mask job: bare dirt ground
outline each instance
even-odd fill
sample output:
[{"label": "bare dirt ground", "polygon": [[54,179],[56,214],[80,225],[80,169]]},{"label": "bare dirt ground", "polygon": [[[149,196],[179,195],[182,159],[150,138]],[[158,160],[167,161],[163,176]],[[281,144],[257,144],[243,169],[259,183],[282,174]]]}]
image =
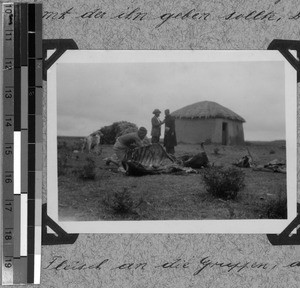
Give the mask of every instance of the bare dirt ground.
[{"label": "bare dirt ground", "polygon": [[[239,192],[235,200],[226,200],[215,198],[206,191],[202,178],[200,169],[199,174],[177,175],[150,175],[138,177],[127,176],[117,171],[116,166],[106,166],[102,159],[112,155],[112,145],[102,145],[102,155],[89,155],[85,153],[73,153],[74,149],[80,151],[79,137],[58,137],[58,157],[63,160],[63,171],[58,178],[59,217],[61,221],[118,220],[170,220],[231,219],[263,219],[268,218],[267,212],[269,205],[280,196],[286,198],[286,174],[268,172],[254,171],[250,168],[241,168],[245,174],[245,188]],[[286,150],[283,141],[273,142],[253,142],[246,144],[254,160],[259,164],[266,164],[270,161],[276,159],[286,161]],[[224,146],[211,144],[205,146],[209,161],[215,165],[231,166],[233,162],[248,154],[246,146]],[[117,214],[108,207],[106,199],[110,199],[115,193],[124,191],[125,187],[136,205],[134,214]],[[86,157],[90,157],[96,162],[96,178],[92,180],[85,180],[79,179],[76,170],[81,169],[86,162]],[[176,148],[176,156],[198,153],[201,149],[199,145],[179,144]]]}]

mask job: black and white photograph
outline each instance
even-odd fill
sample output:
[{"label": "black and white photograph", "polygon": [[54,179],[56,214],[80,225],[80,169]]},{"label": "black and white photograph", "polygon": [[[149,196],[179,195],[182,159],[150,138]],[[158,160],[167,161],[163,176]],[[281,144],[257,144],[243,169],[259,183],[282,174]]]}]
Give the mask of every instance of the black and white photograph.
[{"label": "black and white photograph", "polygon": [[280,232],[296,214],[296,72],[278,51],[92,51],[68,51],[48,70],[48,136],[47,140],[48,164],[48,208],[50,214],[67,232],[142,232],[165,233],[169,232],[202,233],[241,233]]}]

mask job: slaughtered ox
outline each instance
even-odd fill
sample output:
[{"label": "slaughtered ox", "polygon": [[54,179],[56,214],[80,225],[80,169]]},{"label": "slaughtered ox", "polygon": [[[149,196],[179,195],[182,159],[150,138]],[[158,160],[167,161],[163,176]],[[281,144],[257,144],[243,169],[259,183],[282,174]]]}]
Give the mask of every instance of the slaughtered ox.
[{"label": "slaughtered ox", "polygon": [[[150,174],[183,173],[198,173],[188,164],[197,164],[197,162],[199,166],[200,153],[185,160],[176,159],[174,156],[168,154],[160,144],[156,143],[154,144],[145,146],[133,149],[128,152],[125,158],[122,163],[126,171],[127,175],[131,175],[138,176]],[[200,168],[198,165],[194,168]],[[200,162],[203,164],[205,162]],[[200,166],[203,167],[204,165]]]},{"label": "slaughtered ox", "polygon": [[286,173],[286,163],[282,161],[280,161],[276,159],[275,159],[264,165],[257,165],[257,166],[253,168],[253,171],[273,172],[278,173]]},{"label": "slaughtered ox", "polygon": [[245,168],[252,168],[253,171],[274,172],[279,173],[286,173],[286,163],[282,161],[275,159],[264,165],[259,165],[255,163],[250,155],[248,156],[246,155],[234,163],[232,164],[238,167]]},{"label": "slaughtered ox", "polygon": [[206,153],[204,147],[204,142],[202,142],[200,146],[201,146],[202,151],[198,153],[195,155],[184,155],[178,158],[177,160],[181,162],[181,164],[185,167],[190,167],[194,169],[201,169],[209,166],[209,161]]},{"label": "slaughtered ox", "polygon": [[206,152],[201,152],[199,153],[191,156],[189,155],[185,155],[178,158],[179,161],[181,161],[183,166],[186,167],[190,167],[194,169],[201,169],[209,166],[209,161]]},{"label": "slaughtered ox", "polygon": [[102,153],[101,152],[100,141],[101,143],[101,138],[103,135],[101,131],[99,130],[95,132],[94,132],[83,139],[83,143],[81,151],[82,153],[86,151],[88,153],[94,152],[98,154]]},{"label": "slaughtered ox", "polygon": [[244,156],[240,159],[238,160],[234,163],[232,164],[238,167],[245,168],[250,168],[255,166],[255,164],[254,164],[251,156],[245,155],[247,156]]}]

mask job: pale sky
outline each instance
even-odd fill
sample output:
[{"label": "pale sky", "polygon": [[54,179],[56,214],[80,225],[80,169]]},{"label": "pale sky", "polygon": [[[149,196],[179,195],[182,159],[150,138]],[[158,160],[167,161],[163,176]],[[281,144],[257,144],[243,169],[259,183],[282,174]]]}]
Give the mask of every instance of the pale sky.
[{"label": "pale sky", "polygon": [[[145,126],[148,130],[148,138],[150,136],[152,112],[156,107],[162,111],[166,109],[174,111],[188,105],[201,101],[214,101],[230,109],[245,119],[244,128],[245,140],[274,140],[285,139],[285,110],[284,63],[277,61],[267,61],[263,62],[229,62],[173,63],[97,63],[93,64],[63,63],[57,65],[58,136],[85,136],[98,129],[117,121],[127,121],[132,122],[139,126]],[[165,118],[162,112],[160,119]]]}]

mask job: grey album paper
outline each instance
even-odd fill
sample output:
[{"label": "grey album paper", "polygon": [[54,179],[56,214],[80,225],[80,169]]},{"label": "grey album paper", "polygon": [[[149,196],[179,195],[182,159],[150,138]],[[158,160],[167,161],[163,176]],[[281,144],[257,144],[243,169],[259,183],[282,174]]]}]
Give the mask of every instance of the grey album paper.
[{"label": "grey album paper", "polygon": [[[300,262],[298,245],[273,245],[268,234],[279,235],[297,216],[298,135],[297,120],[297,61],[295,67],[277,50],[267,50],[274,39],[298,41],[299,37],[300,5],[294,0],[250,1],[62,1],[43,1],[43,39],[48,40],[65,40],[67,50],[48,67],[47,79],[44,83],[44,149],[45,153],[43,201],[47,204],[47,214],[68,233],[79,233],[74,244],[42,245],[41,287],[261,287],[298,287]],[[213,167],[234,167],[245,172],[245,187],[237,192],[237,196],[215,197],[207,192],[201,175],[210,168],[196,169],[200,174],[186,173],[183,157],[177,174],[162,174],[135,176],[123,174],[120,159],[111,158],[120,147],[110,137],[112,123],[125,121],[135,124],[134,129],[144,127],[149,141],[155,141],[151,119],[157,116],[161,122],[161,146],[166,149],[163,142],[167,126],[164,121],[167,108],[174,119],[177,142],[174,157],[201,155],[205,152]],[[220,131],[213,135],[202,132],[204,139],[196,138],[197,127],[191,130],[191,125],[200,125],[203,131],[211,131],[196,121],[195,116],[212,120],[209,125],[221,125]],[[287,200],[287,215],[275,214],[275,199]],[[160,169],[155,158],[149,156],[151,166],[143,165],[143,173]],[[245,155],[252,159],[249,168],[235,166]],[[142,164],[146,156],[162,150],[156,148],[155,152],[144,149],[144,155],[137,154]],[[48,49],[48,58],[63,47]],[[125,160],[125,169],[133,168],[132,162]],[[243,127],[243,138],[241,128],[235,134],[230,129],[234,127]],[[160,161],[172,161],[161,152]],[[121,201],[129,210],[117,210]],[[289,55],[297,60],[297,53],[291,50]],[[105,165],[108,158],[117,164]],[[272,169],[276,166],[277,172],[262,169]]]}]

